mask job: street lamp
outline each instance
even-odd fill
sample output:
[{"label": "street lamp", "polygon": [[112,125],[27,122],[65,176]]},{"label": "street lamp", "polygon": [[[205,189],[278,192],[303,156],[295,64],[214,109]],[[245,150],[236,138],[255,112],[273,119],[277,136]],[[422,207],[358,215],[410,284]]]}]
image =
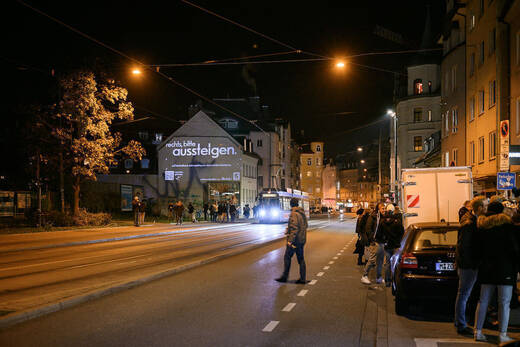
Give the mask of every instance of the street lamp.
[{"label": "street lamp", "polygon": [[345,62],[341,60],[339,61],[337,61],[335,66],[338,68],[344,68],[345,66]]},{"label": "street lamp", "polygon": [[397,197],[397,186],[398,178],[397,157],[397,117],[398,119],[396,112],[391,109],[387,110],[387,115],[388,115],[393,119],[394,145],[394,175],[395,173],[394,182],[394,192],[396,195],[396,199]]},{"label": "street lamp", "polygon": [[142,73],[142,72],[139,68],[135,68],[132,70],[132,74],[135,75],[141,75]]},{"label": "street lamp", "polygon": [[357,151],[360,152],[364,151],[363,150],[363,148],[361,147],[357,147]]},{"label": "street lamp", "polygon": [[361,165],[362,164],[365,164],[365,160],[361,159],[363,160],[360,160]]}]

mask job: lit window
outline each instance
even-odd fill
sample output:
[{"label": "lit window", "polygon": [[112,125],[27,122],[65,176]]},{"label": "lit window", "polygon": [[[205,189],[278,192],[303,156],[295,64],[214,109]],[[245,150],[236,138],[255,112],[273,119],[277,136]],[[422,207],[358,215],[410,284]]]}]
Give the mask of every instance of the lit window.
[{"label": "lit window", "polygon": [[420,136],[414,136],[414,151],[419,152],[417,151],[422,151],[423,149],[422,137]]},{"label": "lit window", "polygon": [[133,168],[133,160],[131,159],[125,159],[124,161],[124,165],[125,169],[129,169]]},{"label": "lit window", "polygon": [[453,166],[457,166],[458,164],[458,149],[453,149],[452,154],[452,162]]},{"label": "lit window", "polygon": [[485,141],[484,137],[480,137],[479,140],[479,153],[478,160],[479,158],[479,163],[483,162],[485,159]]},{"label": "lit window", "polygon": [[321,152],[321,146],[320,145],[316,145],[316,150],[317,152]]},{"label": "lit window", "polygon": [[428,110],[428,121],[431,122],[432,120],[432,111],[430,110]]},{"label": "lit window", "polygon": [[146,158],[144,158],[140,161],[141,165],[141,168],[144,169],[148,169],[149,167],[150,160]]},{"label": "lit window", "polygon": [[496,132],[491,132],[489,135],[489,156],[490,160],[496,157],[497,151],[497,147]]},{"label": "lit window", "polygon": [[414,108],[414,122],[421,122],[422,120],[422,108]]},{"label": "lit window", "polygon": [[494,80],[489,83],[489,106],[490,108],[494,106],[496,101],[496,81]]},{"label": "lit window", "polygon": [[452,133],[456,133],[458,129],[458,109],[454,108],[452,111]]},{"label": "lit window", "polygon": [[444,163],[447,168],[450,164],[449,159],[449,152],[447,151],[445,152]]},{"label": "lit window", "polygon": [[317,187],[315,191],[317,192],[315,193],[320,193],[321,189],[322,188]]},{"label": "lit window", "polygon": [[312,160],[313,159],[309,158],[307,160],[307,165],[310,166],[312,165]]},{"label": "lit window", "polygon": [[473,165],[475,164],[475,144],[472,140],[470,143],[470,164]]},{"label": "lit window", "polygon": [[160,144],[162,142],[163,134],[161,133],[156,133],[155,136],[155,141],[154,139],[153,144]]},{"label": "lit window", "polygon": [[470,17],[470,29],[474,29],[476,25],[476,18],[474,14],[471,14]]},{"label": "lit window", "polygon": [[307,171],[307,177],[312,177],[312,171]]},{"label": "lit window", "polygon": [[470,97],[469,108],[470,121],[473,121],[475,117],[475,96]]},{"label": "lit window", "polygon": [[479,115],[484,113],[485,110],[484,105],[484,90],[480,90],[482,91],[479,91],[479,101],[478,99],[479,105]]},{"label": "lit window", "polygon": [[416,79],[414,82],[414,94],[417,95],[422,94],[423,92],[423,86],[422,79]]},{"label": "lit window", "polygon": [[320,166],[320,159],[318,158],[316,158],[316,165],[319,166]]}]

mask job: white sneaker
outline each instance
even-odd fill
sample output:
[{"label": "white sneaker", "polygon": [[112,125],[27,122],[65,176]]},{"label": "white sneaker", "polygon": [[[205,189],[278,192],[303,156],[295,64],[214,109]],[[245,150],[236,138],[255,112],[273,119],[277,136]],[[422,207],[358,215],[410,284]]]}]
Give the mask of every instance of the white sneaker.
[{"label": "white sneaker", "polygon": [[363,276],[361,279],[361,283],[368,285],[372,283],[371,282],[368,278],[367,276]]},{"label": "white sneaker", "polygon": [[475,331],[474,336],[474,340],[477,341],[485,342],[487,341],[487,337],[480,331]]},{"label": "white sneaker", "polygon": [[383,284],[385,283],[384,279],[380,277],[381,278],[377,278],[376,283],[379,284]]},{"label": "white sneaker", "polygon": [[500,344],[513,341],[514,339],[506,335],[508,334],[505,333],[500,333],[499,338],[499,342]]}]

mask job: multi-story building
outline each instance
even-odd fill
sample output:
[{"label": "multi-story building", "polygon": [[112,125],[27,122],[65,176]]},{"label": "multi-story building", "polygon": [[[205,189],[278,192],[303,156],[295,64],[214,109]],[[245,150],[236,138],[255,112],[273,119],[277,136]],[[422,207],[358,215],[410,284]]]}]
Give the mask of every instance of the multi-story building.
[{"label": "multi-story building", "polygon": [[364,180],[360,175],[360,171],[357,169],[344,169],[339,171],[340,200],[348,205],[352,203],[354,207],[361,208],[366,208],[375,205],[379,200],[377,182]]},{"label": "multi-story building", "polygon": [[442,36],[443,48],[443,54],[441,66],[441,75],[443,79],[441,90],[441,106],[442,124],[441,137],[442,141],[441,146],[441,158],[442,166],[457,166],[466,164],[466,57],[465,27],[466,19],[465,0],[449,0],[447,6],[445,20],[445,29]]},{"label": "multi-story building", "polygon": [[301,190],[309,193],[310,201],[311,206],[321,206],[323,197],[322,186],[323,186],[322,177],[324,153],[324,142],[312,142],[309,144],[302,145],[300,156],[300,168]]},{"label": "multi-story building", "polygon": [[[439,55],[432,51],[416,54],[407,69],[406,77],[401,76],[397,82],[395,93],[397,125],[397,153],[395,153],[394,130],[395,123],[393,123],[390,130],[391,156],[390,160],[391,170],[390,182],[395,182],[399,178],[395,176],[395,163],[397,162],[398,173],[400,169],[414,167],[417,160],[423,155],[424,150],[423,141],[441,128],[440,61]],[[421,48],[427,49],[436,48],[431,30],[431,21],[429,11],[426,18]],[[397,160],[394,159],[397,154]]]},{"label": "multi-story building", "polygon": [[[512,145],[520,145],[520,1],[516,0],[511,6],[505,18],[504,22],[509,24],[509,39],[507,43],[509,47],[510,57],[510,63],[509,61],[511,81],[510,82],[510,110],[511,122],[510,131],[511,135],[510,140]],[[520,173],[520,165],[512,165],[510,169],[513,172]],[[519,182],[519,177],[517,177],[517,182]]]},{"label": "multi-story building", "polygon": [[322,188],[323,196],[322,205],[328,207],[335,209],[339,198],[339,183],[337,175],[337,167],[330,161],[323,167],[322,178]]}]

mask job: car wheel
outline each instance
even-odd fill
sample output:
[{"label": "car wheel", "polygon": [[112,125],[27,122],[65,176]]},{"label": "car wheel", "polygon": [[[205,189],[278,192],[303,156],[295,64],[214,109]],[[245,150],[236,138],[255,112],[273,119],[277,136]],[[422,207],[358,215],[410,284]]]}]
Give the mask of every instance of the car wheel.
[{"label": "car wheel", "polygon": [[409,304],[407,300],[403,299],[398,293],[396,293],[395,300],[395,308],[396,314],[401,316],[406,314],[407,313],[409,308]]}]

